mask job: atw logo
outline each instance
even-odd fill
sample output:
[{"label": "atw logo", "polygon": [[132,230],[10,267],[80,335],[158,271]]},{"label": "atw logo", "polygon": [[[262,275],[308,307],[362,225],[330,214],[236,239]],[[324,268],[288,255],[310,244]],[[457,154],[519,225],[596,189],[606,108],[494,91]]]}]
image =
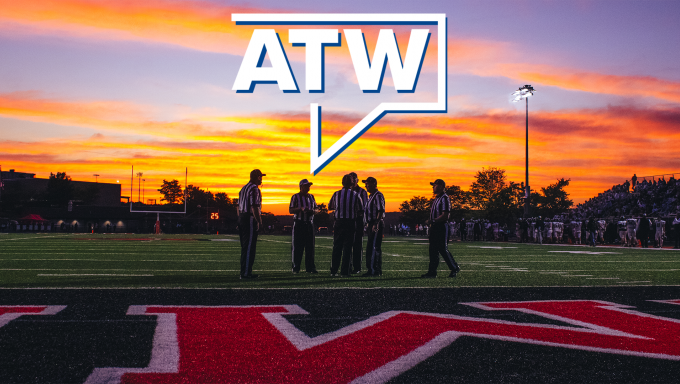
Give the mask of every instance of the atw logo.
[{"label": "atw logo", "polygon": [[[157,322],[150,362],[147,368],[96,368],[86,383],[235,383],[252,382],[275,383],[283,382],[298,383],[380,383],[388,381],[415,366],[463,336],[615,354],[621,354],[657,359],[680,360],[680,321],[638,312],[631,307],[603,301],[583,300],[575,301],[486,302],[464,304],[488,311],[519,311],[558,321],[566,325],[523,323],[442,314],[401,311],[390,311],[318,337],[309,337],[289,322],[284,315],[308,314],[297,305],[200,307],[196,306],[130,306],[127,315],[156,316]],[[680,305],[679,299],[658,302]]]},{"label": "atw logo", "polygon": [[[289,43],[305,48],[306,74],[306,90],[311,93],[325,93],[325,48],[341,45],[343,35],[350,53],[360,89],[366,93],[379,93],[388,62],[396,91],[403,93],[411,93],[415,91],[431,35],[430,29],[419,27],[430,25],[437,29],[437,102],[381,103],[326,151],[321,151],[321,106],[315,103],[310,104],[310,173],[317,174],[321,170],[387,113],[438,113],[447,111],[447,33],[446,16],[442,14],[232,14],[232,20],[238,25],[306,25],[419,25],[418,29],[412,29],[403,62],[393,29],[381,29],[371,59],[361,29],[289,29]],[[300,93],[299,88],[278,34],[275,29],[255,29],[232,88],[236,92],[252,93],[257,84],[277,84],[280,90],[286,93]],[[263,67],[263,61],[268,53],[271,67]]]}]

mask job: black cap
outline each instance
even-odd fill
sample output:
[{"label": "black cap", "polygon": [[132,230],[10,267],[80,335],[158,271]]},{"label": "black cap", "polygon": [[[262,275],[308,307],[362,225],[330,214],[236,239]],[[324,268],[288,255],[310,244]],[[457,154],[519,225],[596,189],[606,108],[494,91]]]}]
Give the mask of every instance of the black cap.
[{"label": "black cap", "polygon": [[433,187],[436,184],[438,184],[444,187],[445,187],[445,182],[441,179],[436,179],[435,181],[430,183]]},{"label": "black cap", "polygon": [[313,183],[308,181],[308,179],[303,179],[299,182],[299,186],[302,187],[304,185],[313,185]]},{"label": "black cap", "polygon": [[367,179],[363,180],[362,179],[362,183],[372,183],[377,184],[377,180],[373,177],[368,177]]},{"label": "black cap", "polygon": [[348,174],[345,174],[342,179],[342,183],[343,187],[351,187],[354,185],[354,181],[352,177]]},{"label": "black cap", "polygon": [[266,174],[264,174],[258,169],[253,169],[255,170],[251,171],[250,176],[251,179],[261,176],[266,176]]}]

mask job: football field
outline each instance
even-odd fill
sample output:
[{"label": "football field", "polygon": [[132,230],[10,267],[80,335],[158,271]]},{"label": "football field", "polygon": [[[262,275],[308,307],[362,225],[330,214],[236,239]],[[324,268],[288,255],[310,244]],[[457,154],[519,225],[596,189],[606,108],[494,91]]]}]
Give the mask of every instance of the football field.
[{"label": "football field", "polygon": [[675,383],[680,366],[680,254],[677,250],[479,242],[450,242],[450,248],[462,270],[453,280],[442,261],[437,279],[420,279],[429,262],[427,240],[419,237],[385,237],[383,245],[383,277],[330,277],[331,237],[316,237],[316,274],[291,274],[289,236],[262,235],[258,243],[254,271],[261,276],[254,280],[239,280],[240,246],[235,235],[1,234],[0,239],[0,383],[404,383]]},{"label": "football field", "polygon": [[680,252],[670,249],[607,247],[479,242],[451,242],[449,248],[462,269],[456,279],[449,279],[447,267],[442,260],[437,279],[419,279],[428,266],[428,240],[420,237],[386,237],[383,242],[383,276],[378,278],[334,278],[329,275],[333,237],[316,237],[316,264],[319,274],[291,274],[291,249],[289,236],[261,235],[258,242],[254,270],[261,278],[251,281],[239,281],[240,249],[238,237],[234,235],[135,235],[113,234],[98,235],[86,234],[9,234],[0,237],[0,287],[12,288],[27,287],[126,287],[221,288],[418,287],[535,287],[570,286],[679,285],[680,281]]}]

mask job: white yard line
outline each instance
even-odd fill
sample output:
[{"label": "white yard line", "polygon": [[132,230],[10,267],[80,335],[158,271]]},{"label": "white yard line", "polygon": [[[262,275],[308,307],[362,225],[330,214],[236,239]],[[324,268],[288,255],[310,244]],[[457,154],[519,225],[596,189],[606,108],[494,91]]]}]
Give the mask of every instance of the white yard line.
[{"label": "white yard line", "polygon": [[69,276],[67,277],[76,276],[113,276],[136,277],[152,277],[155,275],[147,274],[37,274],[37,276],[46,277],[46,276],[53,277],[62,277]]}]

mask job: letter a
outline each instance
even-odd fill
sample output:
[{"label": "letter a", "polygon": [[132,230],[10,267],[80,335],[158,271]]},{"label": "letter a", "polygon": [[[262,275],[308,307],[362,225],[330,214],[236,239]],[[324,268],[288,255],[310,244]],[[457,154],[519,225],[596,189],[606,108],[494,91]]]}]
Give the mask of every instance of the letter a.
[{"label": "letter a", "polygon": [[[297,93],[299,90],[278,34],[272,29],[255,29],[253,33],[232,89],[238,92],[247,93],[252,93],[256,84],[278,84],[280,90],[287,93]],[[272,67],[261,67],[266,54],[268,54]]]}]

